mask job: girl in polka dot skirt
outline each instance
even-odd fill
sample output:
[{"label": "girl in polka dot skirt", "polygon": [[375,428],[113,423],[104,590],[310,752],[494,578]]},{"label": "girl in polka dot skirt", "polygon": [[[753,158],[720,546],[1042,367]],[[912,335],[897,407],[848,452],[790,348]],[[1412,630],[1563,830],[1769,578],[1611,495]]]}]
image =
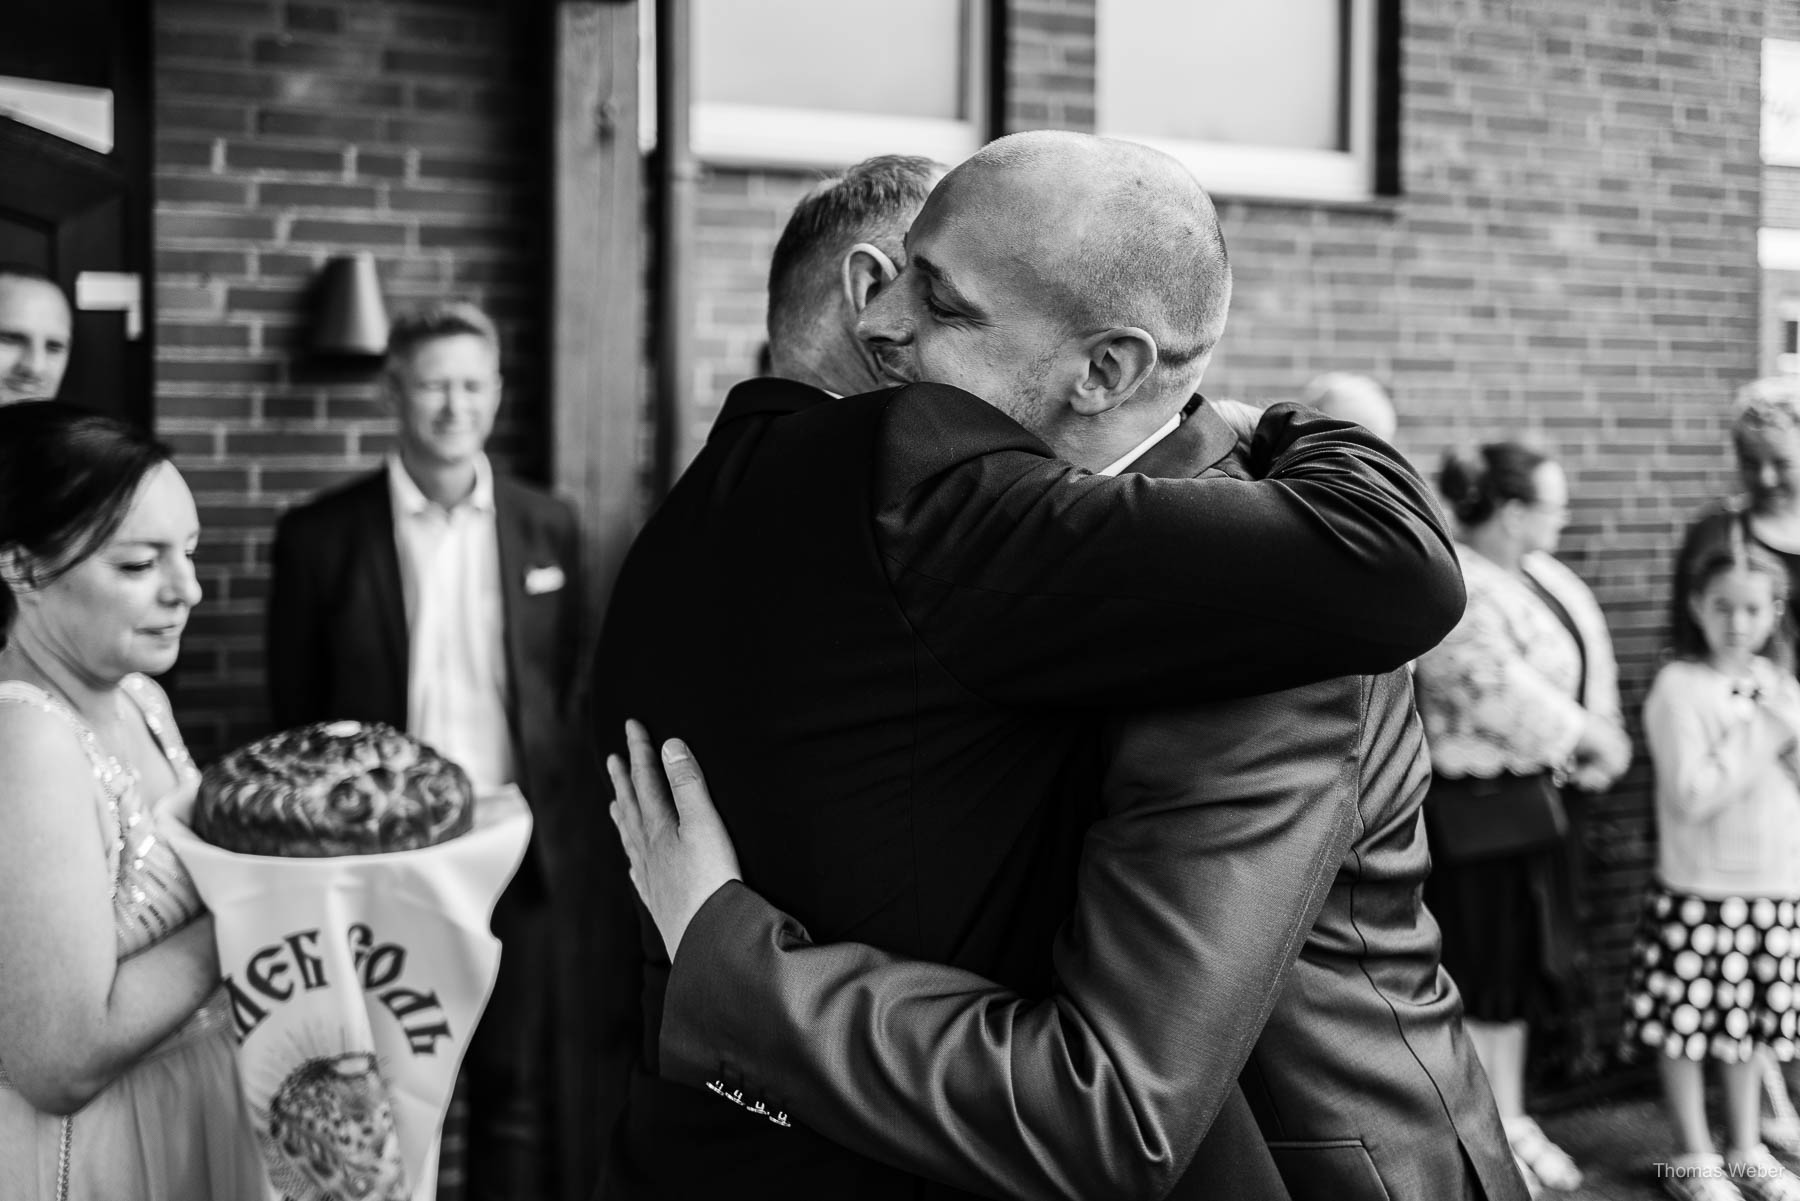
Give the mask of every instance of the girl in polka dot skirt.
[{"label": "girl in polka dot skirt", "polygon": [[[1784,1061],[1793,1058],[1800,1019],[1800,912],[1800,683],[1773,659],[1788,656],[1776,635],[1789,584],[1784,567],[1735,533],[1729,542],[1698,548],[1688,565],[1683,605],[1694,621],[1678,623],[1675,657],[1658,674],[1646,703],[1643,720],[1656,775],[1659,869],[1637,937],[1625,1035],[1630,1045],[1660,1051],[1661,1078],[1681,1152],[1657,1173],[1670,1194],[1693,1201],[1800,1201],[1800,1181],[1773,1157],[1760,1138],[1759,1072],[1752,1053],[1760,1043]],[[1725,1107],[1726,1153],[1716,1152],[1705,1113],[1703,1071],[1707,1060],[1718,1064]]]}]

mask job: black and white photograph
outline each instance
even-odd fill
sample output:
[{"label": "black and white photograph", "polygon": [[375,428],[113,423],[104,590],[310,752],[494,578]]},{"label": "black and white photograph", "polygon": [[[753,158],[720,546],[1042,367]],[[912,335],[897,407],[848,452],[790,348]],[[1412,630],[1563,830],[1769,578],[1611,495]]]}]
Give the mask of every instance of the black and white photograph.
[{"label": "black and white photograph", "polygon": [[0,38],[0,1201],[1800,1201],[1800,0],[2,0]]}]

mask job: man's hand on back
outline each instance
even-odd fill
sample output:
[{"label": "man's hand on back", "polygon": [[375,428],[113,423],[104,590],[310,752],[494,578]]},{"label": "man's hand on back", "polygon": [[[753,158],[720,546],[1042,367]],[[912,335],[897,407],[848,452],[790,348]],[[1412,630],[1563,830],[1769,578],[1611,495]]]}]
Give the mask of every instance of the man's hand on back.
[{"label": "man's hand on back", "polygon": [[728,881],[742,879],[734,847],[715,808],[698,765],[682,741],[664,742],[660,763],[645,727],[631,720],[625,725],[630,758],[629,772],[616,754],[607,757],[607,767],[616,795],[608,810],[618,830],[630,864],[630,877],[664,941],[671,963],[690,921],[709,897]]}]

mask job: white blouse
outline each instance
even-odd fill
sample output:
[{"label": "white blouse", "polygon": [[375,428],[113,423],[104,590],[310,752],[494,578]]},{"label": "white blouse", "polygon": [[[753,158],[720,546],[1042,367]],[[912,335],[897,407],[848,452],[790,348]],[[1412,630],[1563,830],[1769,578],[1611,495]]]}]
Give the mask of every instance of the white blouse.
[{"label": "white blouse", "polygon": [[[1569,762],[1588,716],[1576,695],[1582,675],[1582,647],[1529,584],[1460,542],[1456,548],[1463,570],[1468,600],[1463,618],[1443,641],[1416,662],[1417,700],[1434,769],[1444,776],[1491,778],[1506,772],[1525,774],[1562,769]],[[1560,601],[1574,575],[1563,568],[1566,577],[1550,588]],[[1607,644],[1604,659],[1610,665],[1613,656]],[[1617,711],[1615,682],[1611,710]]]},{"label": "white blouse", "polygon": [[1705,663],[1682,660],[1667,663],[1654,681],[1644,709],[1645,732],[1654,765],[1659,847],[1659,875],[1672,890],[1716,897],[1731,895],[1800,896],[1800,789],[1794,745],[1800,734],[1800,686],[1791,675],[1759,656],[1748,688]]}]

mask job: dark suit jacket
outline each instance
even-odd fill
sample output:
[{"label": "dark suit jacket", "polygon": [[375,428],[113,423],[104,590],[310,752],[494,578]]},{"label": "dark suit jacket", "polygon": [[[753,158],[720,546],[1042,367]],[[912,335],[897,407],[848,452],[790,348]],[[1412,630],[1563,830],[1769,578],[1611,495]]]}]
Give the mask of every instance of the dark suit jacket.
[{"label": "dark suit jacket", "polygon": [[[409,640],[386,471],[377,471],[286,512],[276,526],[267,631],[267,675],[271,713],[277,729],[321,720],[383,721],[404,730],[408,714]],[[494,489],[508,676],[507,712],[520,788],[533,808],[533,862],[544,885],[557,876],[555,848],[565,845],[570,768],[568,711],[575,675],[580,604],[579,544],[574,514],[562,500],[496,473]],[[527,572],[552,565],[562,568],[563,585],[554,591],[527,592]]]},{"label": "dark suit jacket", "polygon": [[[1039,1005],[965,974],[846,944],[813,948],[802,927],[738,885],[713,898],[687,930],[670,985],[663,1023],[664,1069],[682,1079],[705,1074],[721,1056],[824,1132],[865,1153],[974,1188],[1027,1197],[1248,1195],[1239,1167],[1218,1160],[1244,1133],[1216,1122],[1191,1167],[1145,1159],[1137,1145],[1190,1148],[1222,1097],[1229,1116],[1239,1069],[1293,1197],[1523,1197],[1489,1093],[1462,1033],[1456,991],[1438,967],[1436,931],[1417,894],[1429,864],[1417,817],[1429,772],[1406,671],[1379,677],[1346,677],[1256,698],[1135,714],[1112,722],[1104,817],[1088,832],[1074,915],[1058,936],[1054,999]],[[1218,466],[1228,447],[1203,409],[1131,468],[1156,475],[1195,474]],[[1088,1079],[1087,1091],[1110,1100],[1097,1131],[1070,1130],[1065,1140],[1028,1139],[1038,1095],[1067,1094]],[[1025,1114],[1018,1127],[990,1120],[995,1111]]]},{"label": "dark suit jacket", "polygon": [[[595,676],[604,746],[627,712],[688,740],[703,764],[749,879],[824,940],[853,940],[983,975],[1030,996],[1049,991],[1052,936],[1069,911],[1077,842],[1097,790],[1098,744],[1091,707],[1244,695],[1331,673],[1389,669],[1441,638],[1461,608],[1460,579],[1425,487],[1393,453],[1357,428],[1286,407],[1264,419],[1250,456],[1268,482],[1099,478],[1057,462],[1040,442],[992,408],[957,390],[928,384],[835,401],[799,384],[756,380],[734,390],[707,446],[633,547],[610,605]],[[608,1196],[960,1196],[824,1140],[832,1121],[810,1110],[787,1117],[723,1044],[704,1071],[659,1060],[668,968],[653,928],[644,927],[643,1044],[613,1148]],[[1033,1097],[1013,1115],[1030,1140],[1055,1145],[1116,1118],[1108,1064],[1084,1058],[1099,1079]],[[1171,1180],[1193,1153],[1146,1128],[1134,1156]],[[933,1061],[987,1113],[1006,1077]],[[1089,1167],[1055,1195],[1098,1196]],[[876,1082],[852,1102],[877,1116],[888,1097]],[[739,1104],[664,1079],[672,1070],[689,1083],[716,1083]],[[1001,1180],[974,1187],[1048,1191],[1060,1185]],[[706,969],[684,953],[679,971]]]}]

